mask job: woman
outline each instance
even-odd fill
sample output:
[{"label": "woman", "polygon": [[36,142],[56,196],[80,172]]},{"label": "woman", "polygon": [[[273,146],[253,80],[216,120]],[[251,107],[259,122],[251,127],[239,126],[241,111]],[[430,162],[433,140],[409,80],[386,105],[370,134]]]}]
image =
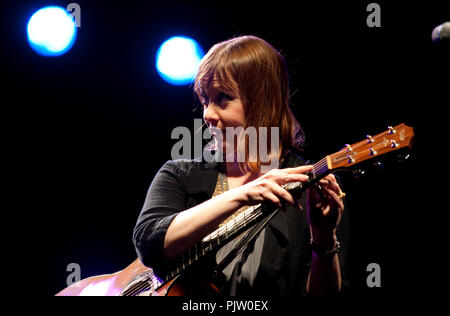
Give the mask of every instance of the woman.
[{"label": "woman", "polygon": [[[201,159],[168,161],[160,170],[152,182],[143,208],[134,231],[133,239],[139,257],[144,264],[153,268],[156,274],[166,274],[171,261],[247,207],[265,202],[282,209],[229,265],[222,271],[223,283],[216,289],[223,295],[263,294],[268,295],[332,295],[342,292],[346,246],[347,219],[342,219],[344,208],[341,190],[334,176],[329,175],[322,179],[317,187],[308,189],[299,199],[295,198],[282,186],[292,182],[305,182],[312,167],[294,153],[304,139],[301,129],[289,108],[289,87],[287,71],[284,59],[270,44],[255,36],[240,36],[213,46],[202,60],[195,82],[195,91],[203,105],[205,122],[215,138],[215,149],[223,156],[215,162],[206,162]],[[247,137],[230,136],[230,130],[254,128],[257,132],[257,141],[265,140],[269,160],[262,158],[260,153],[250,150],[252,140]],[[221,261],[235,246],[242,235],[213,253],[213,264]],[[271,134],[274,130],[279,136],[274,141]],[[245,154],[238,159],[239,150]],[[338,256],[339,244],[343,245]]]}]

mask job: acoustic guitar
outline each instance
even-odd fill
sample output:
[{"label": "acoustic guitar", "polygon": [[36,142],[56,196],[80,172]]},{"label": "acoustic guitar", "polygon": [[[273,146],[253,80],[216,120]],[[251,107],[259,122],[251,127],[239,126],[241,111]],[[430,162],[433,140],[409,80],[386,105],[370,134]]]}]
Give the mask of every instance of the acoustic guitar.
[{"label": "acoustic guitar", "polygon": [[[194,293],[202,295],[216,295],[219,291],[214,278],[218,273],[228,262],[220,262],[223,266],[206,273],[204,279],[190,276],[195,269],[196,265],[208,255],[239,235],[256,226],[263,227],[278,211],[263,203],[248,208],[239,214],[232,220],[221,226],[185,251],[167,267],[169,272],[163,280],[154,274],[152,268],[144,266],[138,258],[126,268],[116,273],[90,277],[79,281],[60,291],[56,296],[93,296],[97,295],[106,296],[182,296]],[[411,149],[414,138],[413,128],[404,124],[400,124],[374,136],[368,135],[366,139],[351,145],[347,145],[339,151],[325,157],[313,165],[307,182],[296,182],[287,184],[283,187],[295,196],[327,175],[342,170],[354,170],[356,165],[368,160],[402,149]],[[183,284],[188,283],[188,288]]]}]

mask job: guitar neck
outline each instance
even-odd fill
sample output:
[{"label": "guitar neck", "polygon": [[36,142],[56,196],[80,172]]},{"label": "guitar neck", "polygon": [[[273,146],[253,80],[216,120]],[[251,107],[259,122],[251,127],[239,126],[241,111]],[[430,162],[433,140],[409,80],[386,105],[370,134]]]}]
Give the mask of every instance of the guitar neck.
[{"label": "guitar neck", "polygon": [[[328,174],[337,170],[350,168],[366,160],[374,158],[405,147],[412,147],[414,136],[413,128],[402,124],[393,127],[389,126],[387,130],[374,136],[367,135],[366,139],[351,145],[347,145],[339,151],[331,155],[326,156],[315,164],[310,172],[308,181],[304,182],[295,182],[284,185],[283,187],[296,197],[308,187],[315,183]],[[268,210],[276,212],[273,205],[264,203],[251,207],[239,214],[232,220],[221,226],[200,241],[196,243],[175,260],[166,279],[167,282],[181,273],[198,261],[207,254],[217,249],[243,232],[263,218]]]},{"label": "guitar neck", "polygon": [[[267,214],[269,210],[274,210],[273,205],[262,203],[250,207],[240,213],[231,220],[218,227],[217,229],[189,248],[173,261],[171,265],[170,271],[166,277],[166,282],[180,274],[193,265],[206,255],[218,249],[257,223]],[[296,197],[308,187],[316,182],[331,172],[330,167],[330,155],[315,163],[309,175],[309,180],[306,182],[293,182],[282,186]]]}]

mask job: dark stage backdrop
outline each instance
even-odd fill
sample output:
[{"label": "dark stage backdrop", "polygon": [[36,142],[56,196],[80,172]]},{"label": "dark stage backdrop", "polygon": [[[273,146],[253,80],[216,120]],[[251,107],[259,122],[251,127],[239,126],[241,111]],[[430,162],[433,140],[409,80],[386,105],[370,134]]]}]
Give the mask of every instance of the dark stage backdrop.
[{"label": "dark stage backdrop", "polygon": [[[402,164],[386,163],[384,170],[371,170],[358,181],[345,174],[341,175],[347,196],[352,238],[350,272],[354,295],[372,296],[427,292],[423,282],[445,276],[441,256],[447,252],[443,215],[448,209],[446,189],[437,180],[447,178],[445,148],[447,142],[448,70],[448,49],[431,43],[431,32],[434,27],[450,19],[450,13],[440,1],[375,1],[381,6],[381,27],[369,28],[366,22],[368,1],[329,1],[224,2],[138,1],[77,1],[81,8],[81,22],[75,46],[60,58],[41,58],[31,50],[26,41],[25,25],[33,12],[44,5],[57,4],[66,7],[70,1],[12,1],[2,5],[2,121],[5,128],[4,166],[8,188],[5,192],[4,217],[3,262],[11,264],[15,271],[37,286],[34,295],[53,295],[66,286],[67,266],[72,262],[80,265],[82,278],[122,270],[137,257],[130,237],[149,185],[161,165],[170,158],[171,149],[177,140],[171,140],[171,131],[178,126],[186,126],[193,132],[193,118],[202,118],[190,86],[172,87],[160,79],[154,67],[156,48],[168,37],[180,34],[196,38],[205,51],[215,43],[237,35],[252,34],[264,38],[285,55],[290,69],[293,109],[306,134],[307,140],[304,158],[316,160],[364,137],[403,122],[415,128],[417,138],[412,160]],[[381,269],[381,288],[371,288],[366,285],[367,265],[377,263]]]}]

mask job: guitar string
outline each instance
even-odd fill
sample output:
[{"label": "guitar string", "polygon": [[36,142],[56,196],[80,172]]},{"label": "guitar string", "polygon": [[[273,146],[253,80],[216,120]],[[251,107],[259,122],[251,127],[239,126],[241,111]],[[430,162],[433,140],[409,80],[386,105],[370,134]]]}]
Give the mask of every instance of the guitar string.
[{"label": "guitar string", "polygon": [[147,286],[144,284],[136,284],[134,285],[125,291],[124,292],[122,296],[135,296],[141,292]]},{"label": "guitar string", "polygon": [[[385,134],[389,132],[385,132],[378,135],[372,137],[372,142],[365,141],[361,141],[355,144],[350,146],[351,150],[353,151],[360,148],[361,147],[367,146],[369,144],[373,143],[374,145],[370,147],[376,147],[380,145],[384,145],[384,141],[377,144],[377,140],[381,138],[392,134]],[[334,154],[333,154],[329,156],[342,155],[355,154],[349,151],[347,148],[343,148],[343,149]],[[395,136],[389,141],[395,141]]]},{"label": "guitar string", "polygon": [[124,293],[123,297],[124,296],[136,296],[140,293],[144,291],[145,285],[140,285],[142,286],[138,286],[134,288],[130,288],[133,290],[129,293]]},{"label": "guitar string", "polygon": [[[357,150],[361,147],[367,146],[368,143],[364,142],[359,144],[355,144],[354,146],[351,146],[351,150],[349,150],[346,148],[343,149],[335,153],[330,155],[333,159],[336,159],[338,157],[340,158],[344,156],[345,156],[346,159],[348,155],[352,155],[356,153],[356,149]],[[383,144],[379,143],[381,144],[375,144],[374,146],[370,146],[370,148],[373,148]]]},{"label": "guitar string", "polygon": [[142,281],[139,283],[137,283],[130,287],[130,288],[123,292],[123,296],[135,296],[140,293],[147,287],[151,288],[149,289],[154,289],[155,287],[149,284],[149,282],[150,280],[153,284],[153,280],[151,276],[146,276],[147,281]]},{"label": "guitar string", "polygon": [[155,288],[154,284],[153,286],[154,280],[150,277],[152,276],[147,276],[145,281],[142,281],[142,283],[135,286],[133,291],[128,295],[131,296],[136,296],[142,292],[147,290],[145,289],[147,288],[150,290],[154,290]]},{"label": "guitar string", "polygon": [[[237,216],[237,217],[233,220],[228,223],[234,223],[234,225],[230,225],[231,227],[230,231],[233,230],[235,231],[248,225],[248,222],[250,222],[261,214],[262,210],[256,211],[261,208],[261,204],[257,204],[251,210],[250,208],[245,211]],[[206,242],[211,242],[215,241],[228,234],[228,226],[224,225],[225,228],[220,228],[215,231],[206,237],[210,237]],[[299,182],[292,182],[281,186],[288,190],[292,189],[297,186]]]},{"label": "guitar string", "polygon": [[[231,223],[235,223],[230,228],[235,233],[248,225],[248,224],[261,215],[262,211],[261,209],[261,205],[255,205],[254,207],[246,210],[242,213],[237,216]],[[128,296],[133,296],[138,294],[143,291],[147,287],[153,288],[148,282],[151,281],[151,277],[147,277],[147,280],[139,282],[132,286],[122,294]],[[216,232],[216,234],[210,235],[209,239],[205,241],[209,244],[209,249],[212,250],[211,244],[215,242],[214,248],[220,244],[220,238],[229,233],[229,227],[230,226],[224,224],[225,228],[219,228]],[[319,171],[322,168],[327,164],[326,157],[320,161],[313,166],[313,170]],[[189,266],[197,260],[191,263],[191,258],[189,255],[189,263],[187,264],[185,256],[186,252],[182,256],[182,266],[185,268]],[[288,190],[294,188],[299,182],[292,182],[282,186]],[[192,247],[188,248],[188,254],[191,249]],[[203,239],[201,243],[206,243]],[[196,251],[196,257],[198,257],[198,253]],[[178,265],[177,269],[178,271],[180,267]]]},{"label": "guitar string", "polygon": [[[124,296],[134,296],[138,294],[148,285],[148,281],[142,281],[139,283],[137,283],[132,286],[126,291],[124,291]],[[147,278],[151,279],[151,277],[147,276]]]},{"label": "guitar string", "polygon": [[[221,243],[220,239],[225,235],[226,237],[230,233],[235,234],[243,228],[247,226],[263,212],[255,208],[245,216],[245,221],[244,219],[238,220],[234,219],[227,224],[234,223],[234,225],[229,225],[230,229],[226,228],[227,229],[222,229],[222,232],[219,232],[213,235],[210,234],[210,238],[206,240],[202,240],[203,243],[208,243],[207,249],[209,248],[208,252],[214,248],[220,245]],[[225,238],[229,240],[229,237]],[[203,255],[206,253],[204,251]]]},{"label": "guitar string", "polygon": [[[247,226],[248,224],[261,215],[262,211],[260,207],[262,205],[256,205],[252,208],[247,210],[242,213],[242,218],[237,217],[233,221],[235,224],[231,226],[234,233]],[[123,296],[134,296],[138,294],[143,291],[147,287],[152,288],[148,281],[153,281],[150,276],[146,278],[148,279],[135,284],[125,291],[123,292]],[[216,236],[210,238],[207,242],[210,243],[218,243],[214,247],[220,245],[220,239],[224,234],[223,232],[224,230],[226,235],[228,232],[228,225],[222,232],[219,231]],[[293,188],[300,182],[293,182],[282,186],[289,190]],[[187,267],[192,264],[191,262]],[[185,257],[183,260],[186,261]]]},{"label": "guitar string", "polygon": [[[200,248],[202,249],[203,255],[221,244],[220,240],[224,235],[227,236],[229,232],[234,231],[233,234],[245,227],[256,218],[262,214],[261,205],[255,205],[237,216],[233,221],[229,221],[235,225],[225,225],[213,232],[201,241],[202,245]],[[193,250],[197,260],[191,261],[191,256],[189,255],[186,262],[186,253],[190,254],[190,250],[194,247],[190,247],[182,256],[180,262],[176,263],[174,268],[169,274],[173,277],[180,270],[182,271],[194,263],[198,260],[198,251]],[[315,170],[318,171],[324,167],[327,163],[326,157],[313,166]],[[298,185],[299,182],[293,182],[282,186],[286,189],[291,189]],[[205,247],[203,244],[209,244]],[[195,246],[200,243],[196,243]]]},{"label": "guitar string", "polygon": [[[258,217],[262,212],[260,205],[256,205],[253,209],[248,209],[242,213],[250,213],[244,216],[243,216],[245,220],[238,221],[238,218],[234,219],[235,224],[233,229],[235,232],[247,226],[249,222]],[[153,281],[151,277],[147,276],[145,282],[144,280],[140,282],[135,284],[125,291],[123,292],[123,296],[134,296],[138,294],[143,291],[147,287],[152,288],[148,281]],[[218,236],[214,238],[210,238],[207,242],[212,242],[217,241],[217,247],[220,243],[219,240],[223,233],[222,234],[218,234]],[[290,189],[296,186],[298,182],[290,183],[285,185],[285,189]],[[225,229],[226,232],[229,229]]]},{"label": "guitar string", "polygon": [[[232,226],[235,232],[248,225],[248,223],[261,214],[261,212],[255,212],[259,207],[254,208],[256,209],[249,210],[250,215],[246,220],[245,215],[247,210],[243,212],[244,219],[237,223],[238,217],[232,221],[236,224]],[[129,295],[133,295],[137,294],[150,284],[146,281],[141,282],[143,283],[137,284],[123,293]],[[348,159],[349,150],[344,149],[334,154],[330,155],[334,162],[339,162]],[[224,225],[226,229],[222,229],[222,233],[218,228],[216,235],[211,236],[208,240],[209,243],[217,241],[217,247],[220,243],[220,239],[224,234],[224,232],[226,236],[228,233],[228,225]],[[359,147],[367,146],[368,142],[362,141],[352,146],[350,146],[352,150],[350,155],[356,155],[361,154],[354,150],[361,148]],[[313,165],[313,170],[318,171],[324,167],[328,164],[326,157],[324,157],[317,163]],[[294,187],[297,183],[290,183],[284,186],[287,189]],[[382,142],[371,147],[374,149],[384,145]],[[374,144],[376,139],[384,135],[380,135],[372,138]],[[189,255],[189,264],[188,266],[192,264]],[[196,254],[196,259],[197,257],[197,251]],[[133,290],[130,292],[129,290]]]},{"label": "guitar string", "polygon": [[208,242],[223,235],[223,234],[227,235],[228,233],[228,228],[229,226],[233,227],[232,223],[236,223],[236,219],[239,218],[244,217],[245,219],[245,213],[251,214],[257,208],[253,207],[250,207],[242,212],[219,227],[204,238],[202,239],[207,241],[209,241]]},{"label": "guitar string", "polygon": [[[232,226],[234,231],[232,234],[234,234],[244,228],[261,214],[262,210],[257,206],[251,210],[250,214],[246,216],[246,220],[241,220],[236,224]],[[213,236],[207,235],[211,237],[207,240],[204,239],[197,244],[202,243],[202,244],[209,243],[206,247],[202,246],[203,253],[200,257],[206,254],[213,249],[221,244],[220,239],[225,234],[214,234]],[[181,270],[181,272],[194,263],[199,260],[198,259],[191,262],[190,257],[188,262],[186,262],[186,255],[187,249],[182,255],[180,259],[181,263],[180,262],[176,263],[174,267],[169,274],[171,277],[175,277],[179,270]],[[177,272],[174,273],[175,269]],[[188,248],[191,249],[192,247]]]},{"label": "guitar string", "polygon": [[126,295],[123,296],[138,296],[139,294],[148,290],[152,290],[152,286],[149,286],[148,284],[145,284],[135,287],[131,293],[127,293]]},{"label": "guitar string", "polygon": [[335,153],[330,155],[330,158],[331,156],[333,162],[336,162],[348,159],[348,156],[352,156],[353,155],[358,154],[356,150],[358,150],[362,145],[360,146],[352,146],[350,151],[347,149],[346,148],[339,151]]},{"label": "guitar string", "polygon": [[[338,163],[343,161],[349,159],[349,152],[345,152],[341,153],[340,152],[330,155],[332,157],[332,161],[335,163]],[[381,148],[388,147],[384,144],[382,142],[371,147],[373,150]],[[350,156],[363,154],[365,153],[361,152],[353,151],[350,155]]]},{"label": "guitar string", "polygon": [[[226,225],[224,229],[218,229],[209,235],[207,240],[203,240],[201,241],[209,243],[209,249],[213,248],[211,247],[212,243],[217,243],[214,247],[220,245],[220,238],[224,236],[224,232],[226,236],[228,233],[228,225]],[[252,220],[261,214],[260,212],[252,212],[255,210],[250,210],[250,217],[242,219],[238,222],[235,221],[239,218],[232,220],[236,224],[231,226],[234,230],[234,231],[239,230],[247,225],[248,221]],[[344,149],[340,152],[330,155],[334,162],[339,162],[348,159],[348,152]],[[313,165],[313,171],[318,172],[324,167],[328,165],[328,160],[326,156],[317,163]],[[367,143],[363,141],[356,144],[351,149],[359,149],[359,148],[367,145]],[[387,147],[382,143],[378,143],[371,147],[377,149],[380,147]],[[286,185],[286,189],[289,189],[296,185],[296,183],[290,183]],[[360,154],[354,150],[353,150],[352,154]],[[189,256],[189,262],[188,266],[192,264]],[[185,264],[185,257],[183,260],[183,267]],[[376,139],[377,137],[373,138]]]},{"label": "guitar string", "polygon": [[[369,144],[373,143],[375,145],[372,148],[377,146],[384,145],[385,141],[377,143],[377,142],[381,137],[385,137],[389,135],[394,135],[388,142],[391,143],[391,142],[396,140],[396,138],[395,134],[388,134],[388,132],[384,132],[384,133],[379,134],[372,137],[372,141],[371,142],[365,141],[361,141],[349,147],[352,149],[358,149],[363,146],[367,146],[367,144]],[[333,154],[329,156],[338,155],[341,153],[341,155],[345,155],[349,153],[349,151],[345,151],[346,149],[348,148],[343,148],[342,150],[334,154]],[[407,138],[406,136],[403,137]],[[394,130],[396,130],[395,127]]]},{"label": "guitar string", "polygon": [[313,169],[314,173],[315,173],[319,171],[324,167],[328,165],[327,159],[326,157],[322,159],[322,160],[317,163],[313,165]]},{"label": "guitar string", "polygon": [[[263,211],[254,212],[261,207],[261,203],[253,207],[248,209],[242,213],[237,216],[234,220],[228,223],[234,223],[234,225],[231,225],[231,230],[235,231],[240,229],[240,228],[244,227],[256,217],[260,215]],[[208,235],[209,239],[206,241],[209,242],[214,241],[228,234],[228,225],[225,225]],[[286,189],[291,190],[301,182],[292,182],[281,186]]]},{"label": "guitar string", "polygon": [[[229,231],[234,231],[238,230],[240,226],[239,226],[241,222],[244,222],[245,227],[246,223],[254,219],[256,217],[253,215],[259,215],[259,212],[254,212],[260,207],[260,203],[246,210],[237,216],[232,220],[231,220],[226,224],[220,227],[214,231],[206,237],[205,238],[209,237],[208,242],[212,240],[218,239],[224,235],[227,235]],[[228,229],[228,228],[230,224],[231,229]],[[235,223],[232,226],[231,223]]]},{"label": "guitar string", "polygon": [[227,223],[221,226],[214,231],[208,235],[202,240],[205,242],[209,242],[222,237],[228,235],[229,232],[236,231],[237,228],[242,227],[238,225],[243,222],[245,227],[247,221],[253,220],[255,215],[259,215],[259,212],[254,214],[255,210],[261,207],[261,203],[250,207],[238,215]]},{"label": "guitar string", "polygon": [[[220,245],[221,243],[220,239],[225,235],[226,237],[230,232],[234,234],[246,227],[255,219],[259,217],[262,213],[261,204],[253,206],[255,207],[250,208],[240,214],[234,219],[228,223],[207,236],[208,239],[200,241],[204,244],[206,243],[209,245],[205,247],[201,247],[203,251],[203,255],[207,252]],[[189,252],[187,250],[182,256],[180,261],[182,261],[181,263],[177,263],[175,268],[171,271],[171,276],[174,277],[174,270],[179,270],[183,271],[186,267],[188,267],[197,261],[199,259],[191,261],[189,256],[187,263],[185,254]],[[292,182],[282,186],[289,190],[293,188],[298,185],[299,182]],[[231,223],[235,223],[232,226]],[[194,247],[190,247],[191,250]],[[230,239],[226,238],[225,240]],[[198,251],[197,256],[198,258]]]},{"label": "guitar string", "polygon": [[[344,149],[340,151],[329,156],[333,159],[333,162],[339,162],[349,158],[348,157],[349,151]],[[318,171],[319,171],[324,167],[328,165],[327,157],[325,157],[316,164],[313,167],[313,171],[317,172]],[[367,141],[361,141],[361,142],[355,144],[355,145],[351,146],[353,152],[350,154],[355,154],[357,155],[361,153],[355,152],[355,149],[359,149],[359,148],[367,145]],[[375,150],[384,145],[383,143],[378,143],[377,145],[375,140],[384,135],[386,134],[380,134],[382,135],[377,135],[373,137],[372,137],[374,145],[374,146],[371,147]],[[217,237],[220,237],[220,233],[219,236]]]}]

